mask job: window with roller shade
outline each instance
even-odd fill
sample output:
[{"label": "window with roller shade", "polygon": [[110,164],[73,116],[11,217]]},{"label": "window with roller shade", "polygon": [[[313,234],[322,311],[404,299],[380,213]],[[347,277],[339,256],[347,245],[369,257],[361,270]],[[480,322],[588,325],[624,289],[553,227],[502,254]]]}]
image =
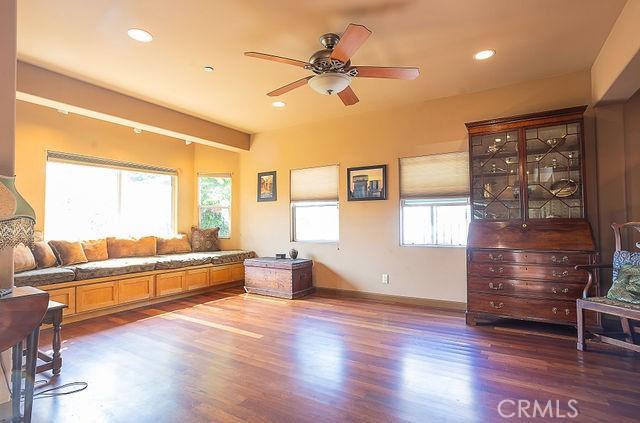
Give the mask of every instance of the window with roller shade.
[{"label": "window with roller shade", "polygon": [[290,186],[292,241],[313,242],[337,242],[339,238],[338,207],[338,165],[326,166],[291,170],[290,177]]},{"label": "window with roller shade", "polygon": [[470,218],[468,153],[464,153],[448,153],[406,158],[400,158],[401,235],[401,244],[405,246],[465,246]]}]

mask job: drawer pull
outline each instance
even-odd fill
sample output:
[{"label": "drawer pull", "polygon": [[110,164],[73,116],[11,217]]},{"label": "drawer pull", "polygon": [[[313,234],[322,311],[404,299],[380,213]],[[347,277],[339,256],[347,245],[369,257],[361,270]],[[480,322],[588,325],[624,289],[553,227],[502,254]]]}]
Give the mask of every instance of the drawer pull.
[{"label": "drawer pull", "polygon": [[569,275],[569,272],[566,270],[565,270],[561,272],[554,270],[553,270],[552,274],[554,277],[561,278],[565,277]]},{"label": "drawer pull", "polygon": [[554,294],[558,294],[560,292],[565,294],[569,292],[569,289],[567,288],[565,288],[560,291],[555,287],[554,288],[553,286],[552,291]]},{"label": "drawer pull", "polygon": [[502,254],[494,255],[491,253],[490,252],[489,257],[492,261],[500,262],[503,261],[503,256]]},{"label": "drawer pull", "polygon": [[498,267],[497,269],[493,267],[490,267],[489,270],[492,273],[503,273],[504,269],[503,267]]},{"label": "drawer pull", "polygon": [[505,303],[501,302],[497,304],[493,301],[490,301],[490,306],[495,309],[499,309],[503,308],[504,304]]},{"label": "drawer pull", "polygon": [[497,286],[492,283],[494,282],[489,282],[489,288],[495,290],[502,290],[503,288],[503,284],[502,282],[498,283],[498,285]]},{"label": "drawer pull", "polygon": [[568,256],[564,256],[561,258],[559,258],[554,255],[554,256],[551,257],[551,262],[556,263],[566,263],[569,261],[569,257]]},{"label": "drawer pull", "polygon": [[[552,311],[554,314],[558,314],[559,310],[557,307],[553,307],[552,310]],[[570,309],[564,309],[564,314],[568,316],[570,315]]]}]

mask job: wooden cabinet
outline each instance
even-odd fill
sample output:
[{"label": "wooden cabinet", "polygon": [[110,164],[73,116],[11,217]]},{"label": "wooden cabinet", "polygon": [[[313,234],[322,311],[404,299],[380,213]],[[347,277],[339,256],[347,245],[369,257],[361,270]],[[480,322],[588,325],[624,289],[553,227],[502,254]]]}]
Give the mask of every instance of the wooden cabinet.
[{"label": "wooden cabinet", "polygon": [[76,289],[76,306],[77,312],[85,312],[114,306],[118,304],[118,281],[111,281],[109,282],[105,282],[82,286],[78,286]]},{"label": "wooden cabinet", "polygon": [[232,272],[230,267],[221,267],[217,268],[215,267],[210,269],[210,285],[218,285],[230,282],[232,281]]},{"label": "wooden cabinet", "polygon": [[76,313],[76,287],[71,287],[69,288],[63,288],[59,289],[47,290],[50,296],[49,300],[65,304],[68,306],[63,311],[63,316],[72,315]]},{"label": "wooden cabinet", "polygon": [[186,290],[194,290],[204,288],[209,286],[209,268],[202,268],[200,269],[187,270],[185,275],[186,281]]},{"label": "wooden cabinet", "polygon": [[[471,217],[467,249],[468,296],[467,323],[474,323],[480,317],[507,317],[575,325],[575,299],[580,297],[587,280],[586,273],[574,270],[574,265],[594,263],[598,257],[590,225],[586,217],[586,191],[584,175],[583,118],[584,106],[567,109],[479,122],[468,123],[469,138]],[[599,290],[597,280],[593,288],[596,296]],[[594,324],[599,323],[594,315],[589,320]]]},{"label": "wooden cabinet", "polygon": [[185,291],[186,287],[185,282],[185,271],[179,271],[177,272],[172,272],[161,274],[156,275],[156,296],[160,297],[163,296],[170,295],[178,293]]},{"label": "wooden cabinet", "polygon": [[119,299],[119,304],[144,300],[152,298],[154,295],[154,277],[150,275],[142,277],[126,279],[118,281]]}]

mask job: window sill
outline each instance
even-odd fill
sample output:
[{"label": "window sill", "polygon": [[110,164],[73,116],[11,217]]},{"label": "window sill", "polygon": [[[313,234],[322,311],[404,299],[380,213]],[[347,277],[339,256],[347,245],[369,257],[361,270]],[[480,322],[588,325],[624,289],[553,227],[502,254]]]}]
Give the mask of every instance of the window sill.
[{"label": "window sill", "polygon": [[294,243],[311,244],[334,244],[336,245],[340,242],[338,241],[322,241],[306,240],[302,241],[296,240],[291,240],[290,242]]},{"label": "window sill", "polygon": [[450,245],[428,244],[401,244],[400,247],[415,248],[450,248],[454,249],[456,248],[461,249],[465,249],[468,247],[465,245]]}]

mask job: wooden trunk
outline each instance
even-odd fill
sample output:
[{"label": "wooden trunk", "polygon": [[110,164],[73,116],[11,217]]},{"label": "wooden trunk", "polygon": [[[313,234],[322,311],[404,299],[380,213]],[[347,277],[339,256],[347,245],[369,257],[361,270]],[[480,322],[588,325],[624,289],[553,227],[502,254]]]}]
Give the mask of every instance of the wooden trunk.
[{"label": "wooden trunk", "polygon": [[312,269],[313,261],[305,259],[285,259],[265,258],[245,259],[245,288],[246,292],[259,294],[289,299],[298,298],[313,292],[314,288],[312,284]]}]

